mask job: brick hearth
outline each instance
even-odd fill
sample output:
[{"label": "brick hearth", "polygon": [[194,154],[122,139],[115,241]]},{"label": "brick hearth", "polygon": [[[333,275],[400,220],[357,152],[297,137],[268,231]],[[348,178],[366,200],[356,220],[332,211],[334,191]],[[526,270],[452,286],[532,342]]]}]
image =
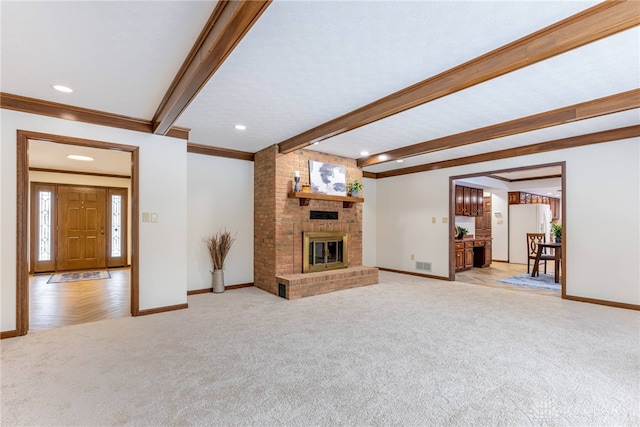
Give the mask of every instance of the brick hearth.
[{"label": "brick hearth", "polygon": [[[254,285],[278,296],[279,282],[287,281],[287,298],[294,298],[315,295],[336,290],[377,283],[377,268],[366,270],[362,265],[362,203],[356,203],[350,208],[345,208],[341,201],[311,200],[308,206],[300,206],[299,199],[289,199],[286,194],[293,191],[293,177],[296,170],[300,172],[301,184],[309,184],[308,160],[313,160],[345,166],[347,182],[357,179],[362,181],[362,171],[357,166],[355,160],[308,150],[299,150],[286,154],[279,154],[276,146],[271,146],[255,154],[254,161]],[[348,269],[302,274],[302,235],[303,231],[345,231],[349,234]],[[338,212],[338,220],[310,220],[310,210]]]}]

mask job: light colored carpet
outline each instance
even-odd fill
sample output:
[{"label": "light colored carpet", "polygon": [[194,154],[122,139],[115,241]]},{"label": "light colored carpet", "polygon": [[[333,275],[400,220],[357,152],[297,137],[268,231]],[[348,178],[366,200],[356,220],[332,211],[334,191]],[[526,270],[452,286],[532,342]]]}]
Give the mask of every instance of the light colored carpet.
[{"label": "light colored carpet", "polygon": [[189,309],[141,317],[114,319],[40,332],[1,341],[1,425],[179,425],[272,426],[345,425],[415,426],[476,425],[504,426],[551,425],[599,426],[639,425],[640,421],[640,312],[569,301],[543,295],[380,272],[382,283],[289,302],[255,288],[189,296]]},{"label": "light colored carpet", "polygon": [[561,291],[561,283],[555,283],[555,278],[553,274],[539,274],[539,276],[533,277],[528,273],[525,273],[499,280],[498,282],[521,286],[523,286],[541,289],[546,289],[558,291]]}]

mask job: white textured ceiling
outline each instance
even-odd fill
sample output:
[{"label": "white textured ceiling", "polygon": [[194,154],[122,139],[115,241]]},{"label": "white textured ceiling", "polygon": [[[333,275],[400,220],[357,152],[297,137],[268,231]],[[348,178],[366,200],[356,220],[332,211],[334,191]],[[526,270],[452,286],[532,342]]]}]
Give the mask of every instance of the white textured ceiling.
[{"label": "white textured ceiling", "polygon": [[[216,2],[146,1],[3,1],[1,3],[1,32],[2,77],[0,84],[2,92],[150,120],[214,8]],[[55,84],[67,85],[75,90],[72,94],[63,94],[50,88]]]},{"label": "white textured ceiling", "polygon": [[[454,67],[597,4],[593,1],[300,1],[277,0],[273,2],[174,124],[191,129],[189,140],[194,143],[251,152],[259,151],[399,90]],[[213,9],[217,1],[1,1],[1,92],[150,120]],[[363,149],[374,154],[481,127],[640,88],[640,28],[635,28],[329,139],[308,148],[358,159]],[[364,168],[368,171],[379,172],[521,146],[640,123],[640,110],[634,110],[408,158],[404,163],[389,162]],[[60,94],[49,87],[57,82],[75,88],[73,94]],[[235,131],[234,124],[246,124],[247,131]]]},{"label": "white textured ceiling", "polygon": [[[127,177],[131,175],[131,153],[115,150],[101,149],[36,140],[29,140],[29,166],[32,168],[53,169],[77,172],[84,172],[124,176]],[[66,157],[69,155],[77,155],[93,157],[94,161],[85,161],[73,160]]]}]

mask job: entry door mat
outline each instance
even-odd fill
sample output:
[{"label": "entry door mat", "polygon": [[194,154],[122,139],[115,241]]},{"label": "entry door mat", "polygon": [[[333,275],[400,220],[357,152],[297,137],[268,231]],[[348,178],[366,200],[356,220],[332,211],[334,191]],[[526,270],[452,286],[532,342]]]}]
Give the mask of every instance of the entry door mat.
[{"label": "entry door mat", "polygon": [[561,283],[554,283],[554,275],[545,274],[541,274],[537,277],[533,277],[529,274],[525,273],[497,281],[500,282],[515,285],[528,287],[535,288],[552,290],[557,291],[561,291]]},{"label": "entry door mat", "polygon": [[62,283],[78,281],[108,279],[111,277],[108,270],[96,270],[92,271],[86,271],[63,273],[53,274],[47,283]]}]

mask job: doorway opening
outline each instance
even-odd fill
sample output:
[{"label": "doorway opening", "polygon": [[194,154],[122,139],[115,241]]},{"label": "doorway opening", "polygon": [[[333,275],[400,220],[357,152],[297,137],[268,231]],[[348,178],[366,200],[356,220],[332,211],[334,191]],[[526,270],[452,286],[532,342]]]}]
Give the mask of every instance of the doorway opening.
[{"label": "doorway opening", "polygon": [[[450,177],[450,264],[449,279],[467,283],[565,297],[565,251],[566,205],[565,200],[566,162],[530,166],[482,172]],[[542,233],[546,242],[553,242],[552,223],[562,227],[562,243],[548,254],[557,254],[561,262],[556,283],[554,260],[540,263],[539,276],[531,277],[535,259],[529,260],[525,250],[527,243],[527,233]],[[533,221],[530,229],[517,229],[516,224],[521,216],[517,209],[549,214],[538,216],[539,222]],[[476,203],[472,203],[474,191]]]},{"label": "doorway opening", "polygon": [[[139,150],[137,146],[122,145],[108,142],[98,141],[19,130],[17,136],[17,249],[16,318],[16,329],[17,335],[25,335],[29,329],[29,300],[30,284],[29,274],[31,270],[30,255],[33,249],[29,243],[30,236],[29,213],[30,208],[29,147],[30,143],[44,142],[51,143],[58,147],[80,147],[129,153],[130,159],[130,187],[131,203],[130,210],[131,226],[130,239],[128,249],[130,256],[130,269],[126,269],[127,275],[128,311],[133,316],[139,316],[139,289],[138,240],[139,228],[136,220],[139,209],[138,204],[139,180],[138,176]],[[84,268],[79,265],[75,268]]]}]

